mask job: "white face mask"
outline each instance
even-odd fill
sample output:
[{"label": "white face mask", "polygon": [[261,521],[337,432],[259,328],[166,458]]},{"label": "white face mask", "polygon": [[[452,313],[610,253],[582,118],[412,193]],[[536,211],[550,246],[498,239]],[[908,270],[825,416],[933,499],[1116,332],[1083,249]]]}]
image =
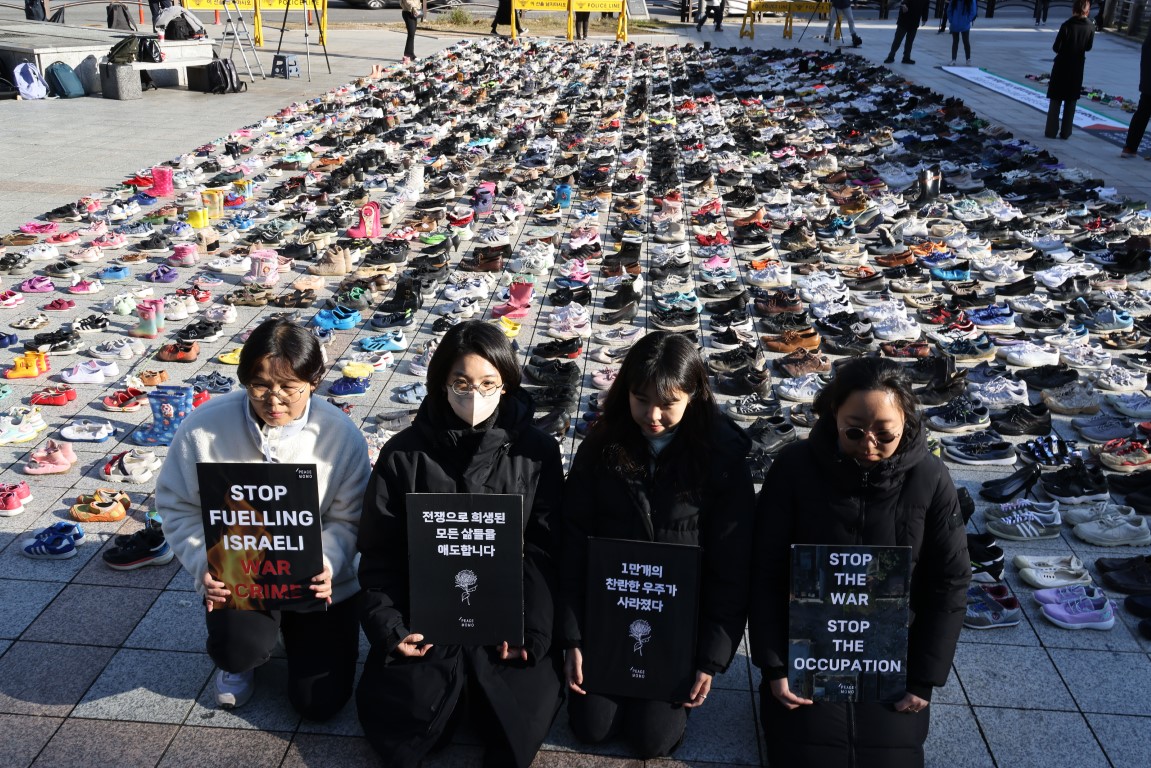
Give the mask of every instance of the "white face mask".
[{"label": "white face mask", "polygon": [[467,394],[461,395],[454,393],[449,388],[448,395],[449,404],[456,415],[473,427],[487,420],[495,411],[498,406],[502,392],[499,387],[486,396],[475,390]]}]

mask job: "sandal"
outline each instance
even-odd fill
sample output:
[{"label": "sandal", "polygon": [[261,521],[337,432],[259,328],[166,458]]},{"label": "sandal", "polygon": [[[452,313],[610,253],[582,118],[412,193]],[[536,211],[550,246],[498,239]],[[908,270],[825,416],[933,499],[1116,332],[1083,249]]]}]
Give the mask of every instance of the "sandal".
[{"label": "sandal", "polygon": [[192,379],[190,383],[209,392],[217,394],[224,394],[232,391],[234,387],[234,381],[229,377],[223,375],[218,372],[213,372],[210,374],[201,374]]},{"label": "sandal", "polygon": [[156,458],[152,451],[136,449],[131,451],[121,453],[116,455],[104,465],[101,471],[101,476],[105,479],[119,482],[136,483],[145,483],[152,479],[154,472],[160,469],[162,462]]},{"label": "sandal", "polygon": [[143,400],[147,398],[147,393],[141,389],[129,388],[114,393],[103,398],[102,403],[105,410],[116,412],[133,412],[141,409]]},{"label": "sandal", "polygon": [[269,299],[269,293],[266,289],[249,287],[237,289],[230,293],[223,296],[221,300],[225,303],[240,306],[252,306],[256,307],[267,306]]},{"label": "sandal", "polygon": [[123,506],[125,510],[130,510],[132,504],[130,496],[126,493],[114,488],[98,488],[91,494],[81,494],[76,499],[76,504],[88,504],[108,502],[116,502]]},{"label": "sandal", "polygon": [[240,355],[243,347],[238,347],[230,351],[220,354],[217,358],[219,362],[229,365],[238,365],[240,361]]},{"label": "sandal", "polygon": [[315,290],[309,288],[304,290],[294,290],[290,293],[280,295],[273,299],[270,303],[277,307],[292,308],[306,308],[311,306],[314,302],[316,298],[316,294]]},{"label": "sandal", "polygon": [[148,370],[141,372],[139,376],[142,383],[148,386],[156,386],[170,380],[166,370],[160,369],[158,370]]},{"label": "sandal", "polygon": [[19,330],[32,330],[41,328],[48,325],[51,322],[46,315],[41,313],[33,316],[22,318],[11,323],[10,326]]},{"label": "sandal", "polygon": [[169,283],[173,282],[179,278],[179,272],[174,268],[168,265],[161,265],[147,274],[146,279],[152,282],[165,283]]},{"label": "sandal", "polygon": [[191,341],[195,340],[212,341],[220,338],[222,325],[211,321],[201,320],[177,331],[176,336],[180,341]]}]

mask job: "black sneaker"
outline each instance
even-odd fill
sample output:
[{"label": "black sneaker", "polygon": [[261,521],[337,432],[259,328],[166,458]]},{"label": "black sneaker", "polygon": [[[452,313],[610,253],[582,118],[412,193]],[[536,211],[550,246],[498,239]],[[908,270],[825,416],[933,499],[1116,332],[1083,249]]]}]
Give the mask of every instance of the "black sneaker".
[{"label": "black sneaker", "polygon": [[707,359],[707,364],[712,373],[732,373],[746,368],[755,360],[757,349],[756,345],[742,345],[734,349],[710,355]]},{"label": "black sneaker", "polygon": [[538,344],[532,350],[532,355],[547,359],[565,358],[574,359],[579,357],[583,348],[582,338],[577,337],[570,339],[552,341]]},{"label": "black sneaker", "polygon": [[1047,365],[1020,371],[1016,374],[1017,378],[1027,383],[1031,389],[1052,389],[1060,387],[1077,380],[1079,376],[1077,371],[1064,364]]},{"label": "black sneaker", "polygon": [[1052,425],[1050,409],[1043,403],[1039,403],[1035,405],[1026,405],[1018,404],[1010,408],[1004,413],[992,420],[991,428],[1003,435],[1019,436],[1027,434],[1032,435],[1045,435],[1050,434]]},{"label": "black sneaker", "polygon": [[149,519],[145,528],[123,539],[118,538],[112,548],[101,555],[108,566],[117,570],[133,570],[146,566],[167,564],[174,558],[174,552],[166,541],[160,525]]},{"label": "black sneaker", "polygon": [[1041,482],[1043,489],[1049,497],[1066,504],[1082,504],[1108,500],[1110,496],[1107,478],[1099,467],[1090,468],[1079,459],[1073,459],[1071,465],[1051,474],[1043,474]]},{"label": "black sneaker", "polygon": [[561,287],[548,296],[554,306],[566,306],[574,302],[586,305],[591,302],[592,296],[590,289],[586,287],[575,288]]},{"label": "black sneaker", "polygon": [[800,313],[782,313],[775,315],[763,317],[760,321],[760,326],[765,332],[778,335],[788,330],[810,330],[810,319],[805,311]]}]

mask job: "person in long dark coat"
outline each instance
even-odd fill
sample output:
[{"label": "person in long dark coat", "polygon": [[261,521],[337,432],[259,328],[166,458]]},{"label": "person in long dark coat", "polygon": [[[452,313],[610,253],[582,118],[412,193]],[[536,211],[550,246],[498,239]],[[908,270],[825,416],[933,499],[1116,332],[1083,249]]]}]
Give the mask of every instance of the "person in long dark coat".
[{"label": "person in long dark coat", "polygon": [[900,44],[904,45],[902,64],[916,64],[911,57],[912,46],[919,27],[927,23],[929,11],[929,0],[902,0],[897,18],[895,35],[888,55],[883,63],[893,63]]},{"label": "person in long dark coat", "polygon": [[[520,387],[520,368],[509,342],[494,325],[474,320],[454,326],[443,338],[429,365],[426,396],[411,426],[397,434],[381,450],[365,494],[358,547],[361,554],[359,577],[364,599],[361,622],[371,647],[356,694],[359,718],[366,737],[389,768],[415,768],[429,751],[448,740],[466,708],[486,744],[484,765],[494,768],[528,768],[547,734],[562,701],[560,654],[553,647],[555,569],[552,554],[552,529],[562,493],[562,470],[557,442],[533,426],[531,400]],[[524,634],[493,647],[432,645],[410,625],[410,598],[419,586],[409,583],[405,494],[418,492],[514,494],[523,495]]]},{"label": "person in long dark coat", "polygon": [[[747,592],[750,580],[753,486],[745,458],[750,441],[741,430],[717,408],[708,386],[707,371],[693,343],[678,333],[655,332],[638,341],[628,354],[604,404],[603,412],[577,453],[565,487],[563,536],[562,603],[558,629],[567,652],[565,663],[570,724],[578,740],[595,744],[620,736],[640,758],[654,758],[671,753],[684,737],[689,710],[705,705],[714,676],[727,669],[740,642],[746,620]],[[598,664],[583,648],[588,537],[660,542],[702,547],[694,686],[686,702],[655,701],[601,694],[583,688],[584,672]]]},{"label": "person in long dark coat", "polygon": [[1151,114],[1151,31],[1149,31],[1142,46],[1140,64],[1140,98],[1137,108],[1132,117],[1121,157],[1135,157],[1144,136]]},{"label": "person in long dark coat", "polygon": [[1056,54],[1048,86],[1047,96],[1049,101],[1045,132],[1046,137],[1068,139],[1072,133],[1076,103],[1081,94],[1085,63],[1085,53],[1092,48],[1095,29],[1089,17],[1091,6],[1090,0],[1075,0],[1073,7],[1073,16],[1061,25],[1052,47]]},{"label": "person in long dark coat", "polygon": [[[964,522],[953,482],[943,462],[928,451],[909,382],[896,363],[878,358],[861,358],[843,367],[814,401],[819,420],[807,439],[785,447],[769,470],[758,500],[749,624],[752,660],[763,672],[760,709],[769,764],[794,768],[921,768],[924,763],[923,745],[928,733],[932,691],[946,682],[963,622],[970,571]],[[896,703],[817,701],[801,698],[788,688],[790,553],[791,544],[910,546],[912,563],[905,691]]]}]

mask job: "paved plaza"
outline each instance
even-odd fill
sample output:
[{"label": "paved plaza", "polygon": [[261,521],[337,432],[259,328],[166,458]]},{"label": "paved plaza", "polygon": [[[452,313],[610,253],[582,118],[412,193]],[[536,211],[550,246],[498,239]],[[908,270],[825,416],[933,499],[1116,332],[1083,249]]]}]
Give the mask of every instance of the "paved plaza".
[{"label": "paved plaza", "polygon": [[[150,483],[131,487],[132,510],[123,522],[85,525],[89,540],[71,560],[30,560],[14,545],[25,534],[66,518],[76,495],[107,485],[98,472],[108,456],[134,446],[123,438],[149,413],[108,413],[95,405],[107,391],[104,385],[80,385],[77,401],[50,410],[50,426],[76,414],[107,419],[122,428],[108,443],[77,443],[80,462],[67,474],[27,477],[20,470],[37,443],[0,446],[4,483],[28,479],[34,494],[22,515],[0,518],[0,768],[91,766],[368,766],[377,764],[349,704],[331,723],[303,722],[287,704],[284,660],[274,660],[257,671],[257,693],[249,705],[229,713],[214,706],[202,608],[178,563],[126,572],[110,571],[98,555],[115,534],[137,530],[152,502]],[[1011,629],[963,633],[949,682],[933,698],[927,764],[936,768],[1053,768],[1140,767],[1151,765],[1151,641],[1141,638],[1129,613],[1110,632],[1069,632],[1046,623],[1028,598],[1022,623]],[[148,92],[141,101],[86,99],[0,103],[0,233],[6,233],[48,211],[326,91],[399,59],[404,35],[382,29],[337,29],[329,35],[330,75],[318,49],[312,49],[312,78],[256,80],[243,95],[208,95],[172,88]],[[936,35],[934,19],[919,32],[912,65],[890,65],[908,80],[963,100],[982,116],[1136,199],[1151,198],[1151,161],[1120,159],[1120,147],[1081,130],[1066,141],[1044,139],[1041,111],[941,69],[950,60],[950,35]],[[759,676],[741,651],[710,697],[690,718],[686,740],[672,759],[647,761],[652,767],[766,765],[756,710]],[[994,19],[979,19],[972,33],[973,65],[1017,83],[1051,69],[1051,43],[1066,6],[1057,6],[1050,25],[1037,29],[1029,15],[1013,9]],[[722,33],[681,24],[671,35],[632,35],[636,43],[819,48],[824,24],[816,20],[801,40],[782,40],[780,23],[760,24],[754,40],[739,39],[739,24],[730,20]],[[1139,43],[1101,33],[1088,57],[1084,84],[1137,99]],[[631,768],[640,765],[619,744],[588,751],[573,739],[562,710],[535,766]],[[232,335],[205,344],[199,362],[179,366],[184,378],[218,370],[233,375],[215,356],[238,345],[237,335],[278,309],[242,307]],[[1086,562],[1115,551],[1087,545],[1067,533],[1043,544],[1005,543],[1006,554],[1076,554]],[[857,29],[865,44],[853,52],[879,63],[887,54],[895,24],[861,12]],[[357,399],[351,417],[370,434],[376,411],[400,409],[382,376],[368,397]],[[466,728],[447,750],[428,759],[426,766],[479,766],[480,749]],[[951,466],[957,483],[972,487],[1009,469]],[[420,33],[417,53],[429,55],[457,40]],[[15,393],[2,405],[24,404],[39,381],[15,383]],[[1124,124],[1130,116],[1116,108],[1079,103]],[[303,61],[302,33],[294,32],[284,44]],[[1056,431],[1068,439],[1076,437],[1065,417],[1056,417]],[[1022,597],[1029,593],[1009,566],[1007,582]],[[336,359],[356,336],[349,332],[330,351]],[[272,49],[259,52],[265,71],[271,71]],[[566,459],[576,445],[570,435],[562,444]],[[976,512],[971,530],[982,530],[982,512]],[[157,367],[145,357],[132,370]],[[1145,548],[1125,548],[1119,555],[1151,552]],[[19,280],[4,276],[3,289]]]}]

